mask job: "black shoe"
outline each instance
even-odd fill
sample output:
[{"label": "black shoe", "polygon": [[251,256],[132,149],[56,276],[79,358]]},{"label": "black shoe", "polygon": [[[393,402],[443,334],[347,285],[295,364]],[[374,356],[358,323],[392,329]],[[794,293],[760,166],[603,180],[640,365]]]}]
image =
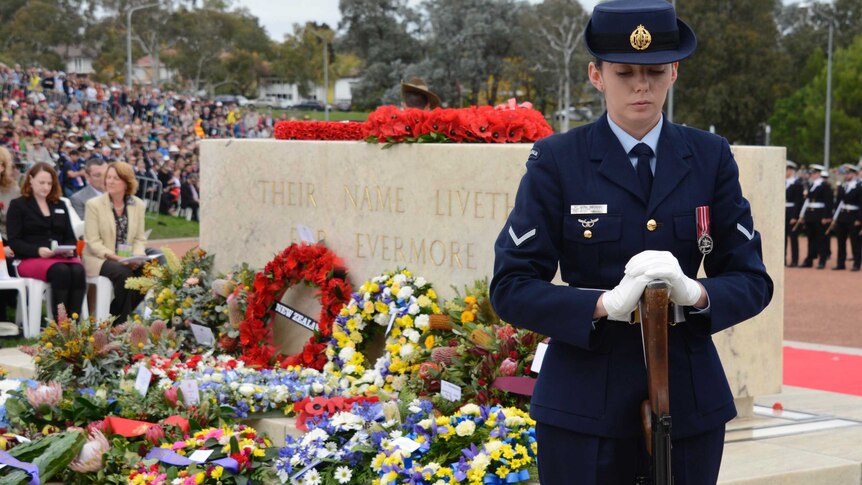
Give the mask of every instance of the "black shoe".
[{"label": "black shoe", "polygon": [[817,267],[818,271],[819,270],[825,269],[825,264],[818,264]]},{"label": "black shoe", "polygon": [[792,268],[794,267],[798,267],[799,266],[797,262],[792,262],[787,266]]},{"label": "black shoe", "polygon": [[810,268],[813,266],[811,262],[804,262],[798,267],[803,268]]},{"label": "black shoe", "polygon": [[860,267],[856,266],[855,266],[853,267],[852,267],[850,271],[856,272],[860,271]]},{"label": "black shoe", "polygon": [[833,267],[832,270],[844,270],[846,269],[845,266],[835,266],[837,267]]}]

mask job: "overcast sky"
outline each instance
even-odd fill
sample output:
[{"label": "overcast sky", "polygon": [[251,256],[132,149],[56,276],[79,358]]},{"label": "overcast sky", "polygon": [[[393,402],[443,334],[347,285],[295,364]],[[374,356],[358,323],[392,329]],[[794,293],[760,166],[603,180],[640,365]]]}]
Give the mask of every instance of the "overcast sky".
[{"label": "overcast sky", "polygon": [[[276,2],[269,0],[238,0],[234,5],[246,7],[254,15],[258,17],[271,38],[281,41],[286,33],[291,33],[293,24],[303,24],[308,21],[315,21],[329,24],[335,30],[340,19],[340,13],[338,8],[339,0],[284,0]],[[579,0],[586,10],[591,10],[598,0]],[[410,4],[418,5],[422,0],[408,0]],[[540,3],[541,0],[528,0],[532,3]]]},{"label": "overcast sky", "polygon": [[[270,0],[238,0],[235,5],[246,7],[259,19],[271,38],[279,41],[283,40],[284,34],[293,32],[293,24],[303,24],[308,21],[315,21],[329,24],[333,29],[337,28],[340,17],[338,6],[339,0],[282,0],[277,2]],[[599,0],[579,0],[586,10],[590,12]],[[785,3],[798,3],[799,0],[784,0]],[[412,4],[419,4],[421,0],[408,0]],[[542,0],[528,0],[532,3],[538,3]]]}]

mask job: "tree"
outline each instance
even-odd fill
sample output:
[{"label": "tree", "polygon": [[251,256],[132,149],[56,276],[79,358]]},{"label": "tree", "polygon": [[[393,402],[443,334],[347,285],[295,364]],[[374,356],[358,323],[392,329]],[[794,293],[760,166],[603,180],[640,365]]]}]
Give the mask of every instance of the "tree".
[{"label": "tree", "polygon": [[[786,145],[788,150],[788,158],[804,163],[821,163],[823,159],[825,117],[826,71],[825,65],[810,82],[787,98],[781,100],[777,103],[775,112],[769,120],[776,143]],[[836,166],[842,163],[854,163],[862,150],[862,141],[859,134],[862,130],[862,93],[858,88],[858,79],[862,78],[862,35],[848,47],[834,51],[833,70],[833,91],[831,147],[829,165]]]},{"label": "tree", "polygon": [[422,48],[419,38],[422,31],[421,20],[417,12],[409,7],[406,0],[339,0],[339,6],[342,16],[339,28],[345,31],[344,37],[338,44],[341,49],[353,53],[365,62],[361,79],[352,89],[353,105],[360,109],[372,109],[378,106],[389,89],[398,84],[405,67],[416,62],[421,58]]},{"label": "tree", "polygon": [[0,18],[4,18],[8,15],[9,20],[2,25],[2,49],[18,62],[22,64],[35,64],[52,69],[63,69],[62,58],[55,49],[57,47],[75,45],[81,40],[79,33],[84,25],[84,18],[79,14],[81,2],[57,0],[33,0],[21,5],[17,2],[9,2],[10,13],[3,11]]},{"label": "tree", "polygon": [[755,143],[761,139],[765,123],[779,95],[786,91],[786,80],[792,73],[788,72],[788,59],[778,46],[779,36],[774,15],[777,0],[688,0],[679,4],[680,16],[691,25],[698,36],[698,49],[690,59],[681,63],[679,79],[676,84],[674,121],[704,128],[714,125],[720,133],[735,143]]},{"label": "tree", "polygon": [[323,69],[323,44],[331,45],[335,37],[335,33],[327,24],[318,24],[314,22],[308,22],[304,25],[295,24],[293,33],[285,36],[285,40],[276,48],[276,59],[274,63],[274,73],[289,83],[297,84],[300,95],[306,97],[315,85],[322,85],[324,80]]}]

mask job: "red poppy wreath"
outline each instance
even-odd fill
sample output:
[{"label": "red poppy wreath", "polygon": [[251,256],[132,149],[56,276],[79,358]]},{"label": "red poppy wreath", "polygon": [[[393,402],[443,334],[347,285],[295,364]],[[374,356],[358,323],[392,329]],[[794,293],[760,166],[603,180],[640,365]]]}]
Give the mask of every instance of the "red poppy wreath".
[{"label": "red poppy wreath", "polygon": [[[267,367],[277,365],[282,367],[299,366],[321,370],[327,361],[324,351],[332,330],[333,321],[350,297],[352,289],[346,278],[347,272],[339,258],[321,243],[313,245],[295,244],[286,248],[256,274],[253,287],[248,295],[246,317],[240,324],[240,343],[242,347],[242,359],[248,366]],[[272,340],[272,318],[274,304],[279,301],[287,289],[299,282],[318,287],[316,294],[321,304],[317,330],[308,341],[300,353],[292,355],[276,355]]]}]

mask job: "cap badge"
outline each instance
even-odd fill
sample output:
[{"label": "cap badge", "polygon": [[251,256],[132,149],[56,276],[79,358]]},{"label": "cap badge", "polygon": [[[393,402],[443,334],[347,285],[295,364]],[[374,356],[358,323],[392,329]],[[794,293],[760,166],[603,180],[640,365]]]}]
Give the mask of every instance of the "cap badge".
[{"label": "cap badge", "polygon": [[634,30],[630,36],[630,43],[633,48],[637,50],[643,50],[647,49],[650,45],[652,40],[650,32],[641,24]]}]

